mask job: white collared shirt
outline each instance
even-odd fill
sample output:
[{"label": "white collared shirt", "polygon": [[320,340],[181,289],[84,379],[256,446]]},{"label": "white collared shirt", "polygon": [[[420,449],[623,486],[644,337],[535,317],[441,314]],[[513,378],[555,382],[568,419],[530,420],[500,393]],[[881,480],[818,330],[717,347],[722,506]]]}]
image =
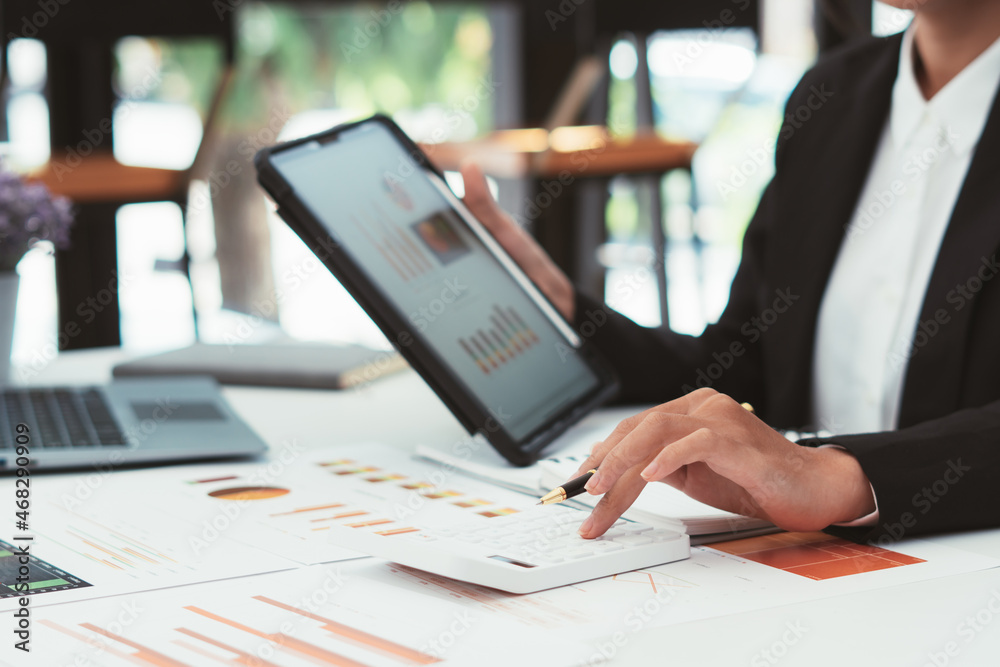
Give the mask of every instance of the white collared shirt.
[{"label": "white collared shirt", "polygon": [[942,240],[1000,80],[1000,38],[928,101],[921,94],[913,69],[913,25],[904,34],[897,77],[892,92],[891,111],[820,306],[813,362],[813,416],[817,426],[835,434],[875,432],[896,429],[908,360],[920,350],[934,330],[933,324],[919,322],[923,300]]}]

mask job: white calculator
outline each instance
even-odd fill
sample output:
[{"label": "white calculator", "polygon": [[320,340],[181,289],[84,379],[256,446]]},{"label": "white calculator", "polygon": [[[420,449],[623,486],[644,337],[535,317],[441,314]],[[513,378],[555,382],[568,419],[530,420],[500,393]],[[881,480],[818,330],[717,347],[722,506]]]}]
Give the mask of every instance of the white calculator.
[{"label": "white calculator", "polygon": [[590,512],[561,505],[547,505],[505,516],[443,528],[410,528],[405,531],[368,529],[344,526],[331,526],[331,540],[337,545],[418,569],[460,580],[515,593],[528,593],[688,558],[690,554],[688,534],[619,519],[602,537],[583,540],[576,531]]}]

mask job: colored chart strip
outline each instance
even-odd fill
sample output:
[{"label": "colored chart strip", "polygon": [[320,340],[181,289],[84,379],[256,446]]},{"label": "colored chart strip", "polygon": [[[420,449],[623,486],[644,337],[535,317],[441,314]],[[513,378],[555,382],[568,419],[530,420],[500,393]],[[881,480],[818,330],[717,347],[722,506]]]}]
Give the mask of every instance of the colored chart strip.
[{"label": "colored chart strip", "polygon": [[186,483],[190,484],[199,484],[208,483],[238,479],[238,476],[231,475],[227,476],[196,480],[191,480]]},{"label": "colored chart strip", "polygon": [[440,658],[427,654],[392,641],[343,624],[294,606],[288,605],[264,596],[254,596],[255,599],[321,623],[324,629],[333,634],[356,645],[365,647],[395,658],[414,664],[429,664],[440,662]]},{"label": "colored chart strip", "polygon": [[466,499],[468,500],[455,501],[453,504],[459,507],[465,508],[469,508],[488,505],[492,504],[492,501],[485,500],[481,499]]},{"label": "colored chart strip", "polygon": [[520,353],[525,349],[520,343],[513,329],[507,326],[503,321],[496,313],[496,308],[494,308],[494,314],[490,315],[490,320],[494,327],[493,331],[497,334],[498,339],[503,343],[505,347],[512,356],[516,353]]},{"label": "colored chart strip", "polygon": [[489,374],[490,370],[488,365],[482,357],[470,347],[469,343],[463,339],[459,338],[457,341],[464,351],[477,365],[481,372],[485,374]]},{"label": "colored chart strip", "polygon": [[508,311],[510,315],[514,320],[519,328],[519,332],[524,333],[530,340],[532,344],[539,342],[539,339],[536,333],[529,327],[526,324],[514,308],[509,308]]},{"label": "colored chart strip", "polygon": [[[91,584],[52,565],[29,554],[28,559],[29,577],[27,581],[18,581],[20,565],[25,565],[20,562],[19,549],[4,541],[0,541],[0,599],[28,594],[38,594],[54,591],[90,587]],[[27,590],[19,593],[14,587],[19,583],[27,583]]]},{"label": "colored chart strip", "polygon": [[393,521],[389,519],[378,519],[368,521],[345,524],[346,526],[354,528],[361,528],[368,527],[393,523]]},{"label": "colored chart strip", "polygon": [[310,520],[310,522],[321,522],[366,515],[369,513],[363,510],[355,510],[341,513],[328,517],[324,517]]},{"label": "colored chart strip", "polygon": [[307,512],[343,507],[343,503],[330,503],[332,504],[318,505],[309,507],[299,508],[290,511],[270,514],[269,517],[275,517],[284,516]]},{"label": "colored chart strip", "polygon": [[401,534],[405,534],[415,532],[419,532],[420,529],[411,527],[405,527],[393,529],[380,531],[376,531],[376,534],[384,536],[388,536]]},{"label": "colored chart strip", "polygon": [[405,475],[395,474],[387,474],[383,475],[364,478],[366,482],[376,483],[388,481],[395,481],[405,479],[406,477]]},{"label": "colored chart strip", "polygon": [[358,474],[371,472],[375,472],[379,470],[379,468],[372,466],[366,466],[364,467],[350,469],[346,470],[334,471],[334,474],[343,476],[346,475]]},{"label": "colored chart strip", "polygon": [[413,482],[399,485],[403,488],[410,490],[417,490],[429,488],[433,488],[432,484],[425,482]]},{"label": "colored chart strip", "polygon": [[501,509],[494,509],[477,513],[488,518],[500,517],[501,516],[507,516],[518,512],[518,510],[510,508],[505,508]]},{"label": "colored chart strip", "polygon": [[474,337],[469,339],[472,345],[476,350],[482,359],[485,359],[492,369],[496,369],[499,365],[497,361],[492,355],[488,353],[481,341]]},{"label": "colored chart strip", "polygon": [[335,461],[322,462],[316,464],[323,467],[334,466],[345,465],[354,463],[354,461],[349,459],[340,459]]},{"label": "colored chart strip", "polygon": [[462,493],[454,491],[441,491],[437,492],[430,492],[422,494],[425,497],[431,499],[438,499],[456,497],[463,495]]},{"label": "colored chart strip", "polygon": [[477,365],[481,372],[488,374],[515,358],[539,342],[539,338],[514,308],[504,308],[494,303],[489,319],[491,326],[478,329],[471,335],[457,340],[463,350]]},{"label": "colored chart strip", "polygon": [[258,630],[233,620],[221,616],[195,606],[186,606],[185,609],[238,630],[257,636],[313,659],[321,661],[321,664],[329,664],[341,667],[368,667],[364,664],[342,655],[314,645],[284,633],[270,633]]},{"label": "colored chart strip", "polygon": [[531,347],[532,343],[531,337],[516,324],[508,311],[495,304],[493,311],[503,323],[512,339],[517,341],[520,346],[525,349]]},{"label": "colored chart strip", "polygon": [[482,341],[485,348],[489,350],[491,354],[491,357],[497,359],[501,365],[509,359],[513,359],[513,355],[507,355],[503,353],[502,346],[498,347],[493,338],[489,336],[480,328],[476,333],[477,339]]}]

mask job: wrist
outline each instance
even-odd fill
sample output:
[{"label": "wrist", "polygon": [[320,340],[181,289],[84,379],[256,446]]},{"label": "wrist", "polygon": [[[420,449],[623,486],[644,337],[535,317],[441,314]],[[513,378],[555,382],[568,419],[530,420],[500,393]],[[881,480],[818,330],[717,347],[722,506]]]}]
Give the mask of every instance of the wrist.
[{"label": "wrist", "polygon": [[829,471],[826,484],[830,495],[832,519],[829,524],[848,523],[872,513],[877,508],[870,481],[856,458],[846,450],[831,447],[815,450],[817,454],[825,459],[826,465],[821,467]]},{"label": "wrist", "polygon": [[570,324],[575,324],[576,296],[574,288],[570,280],[565,275],[561,273],[554,281],[551,287],[551,292],[550,297],[554,306]]}]

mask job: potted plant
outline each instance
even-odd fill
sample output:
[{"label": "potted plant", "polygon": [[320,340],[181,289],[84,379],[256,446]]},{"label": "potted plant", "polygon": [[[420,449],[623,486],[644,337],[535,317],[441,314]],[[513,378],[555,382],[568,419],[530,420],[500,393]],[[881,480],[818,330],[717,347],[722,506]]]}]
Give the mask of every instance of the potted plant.
[{"label": "potted plant", "polygon": [[19,261],[31,248],[44,241],[50,242],[55,248],[63,249],[68,246],[70,227],[73,221],[73,214],[70,202],[65,198],[52,196],[43,184],[25,182],[16,174],[9,171],[0,162],[0,384],[4,384],[8,379],[19,278],[15,269]]}]

